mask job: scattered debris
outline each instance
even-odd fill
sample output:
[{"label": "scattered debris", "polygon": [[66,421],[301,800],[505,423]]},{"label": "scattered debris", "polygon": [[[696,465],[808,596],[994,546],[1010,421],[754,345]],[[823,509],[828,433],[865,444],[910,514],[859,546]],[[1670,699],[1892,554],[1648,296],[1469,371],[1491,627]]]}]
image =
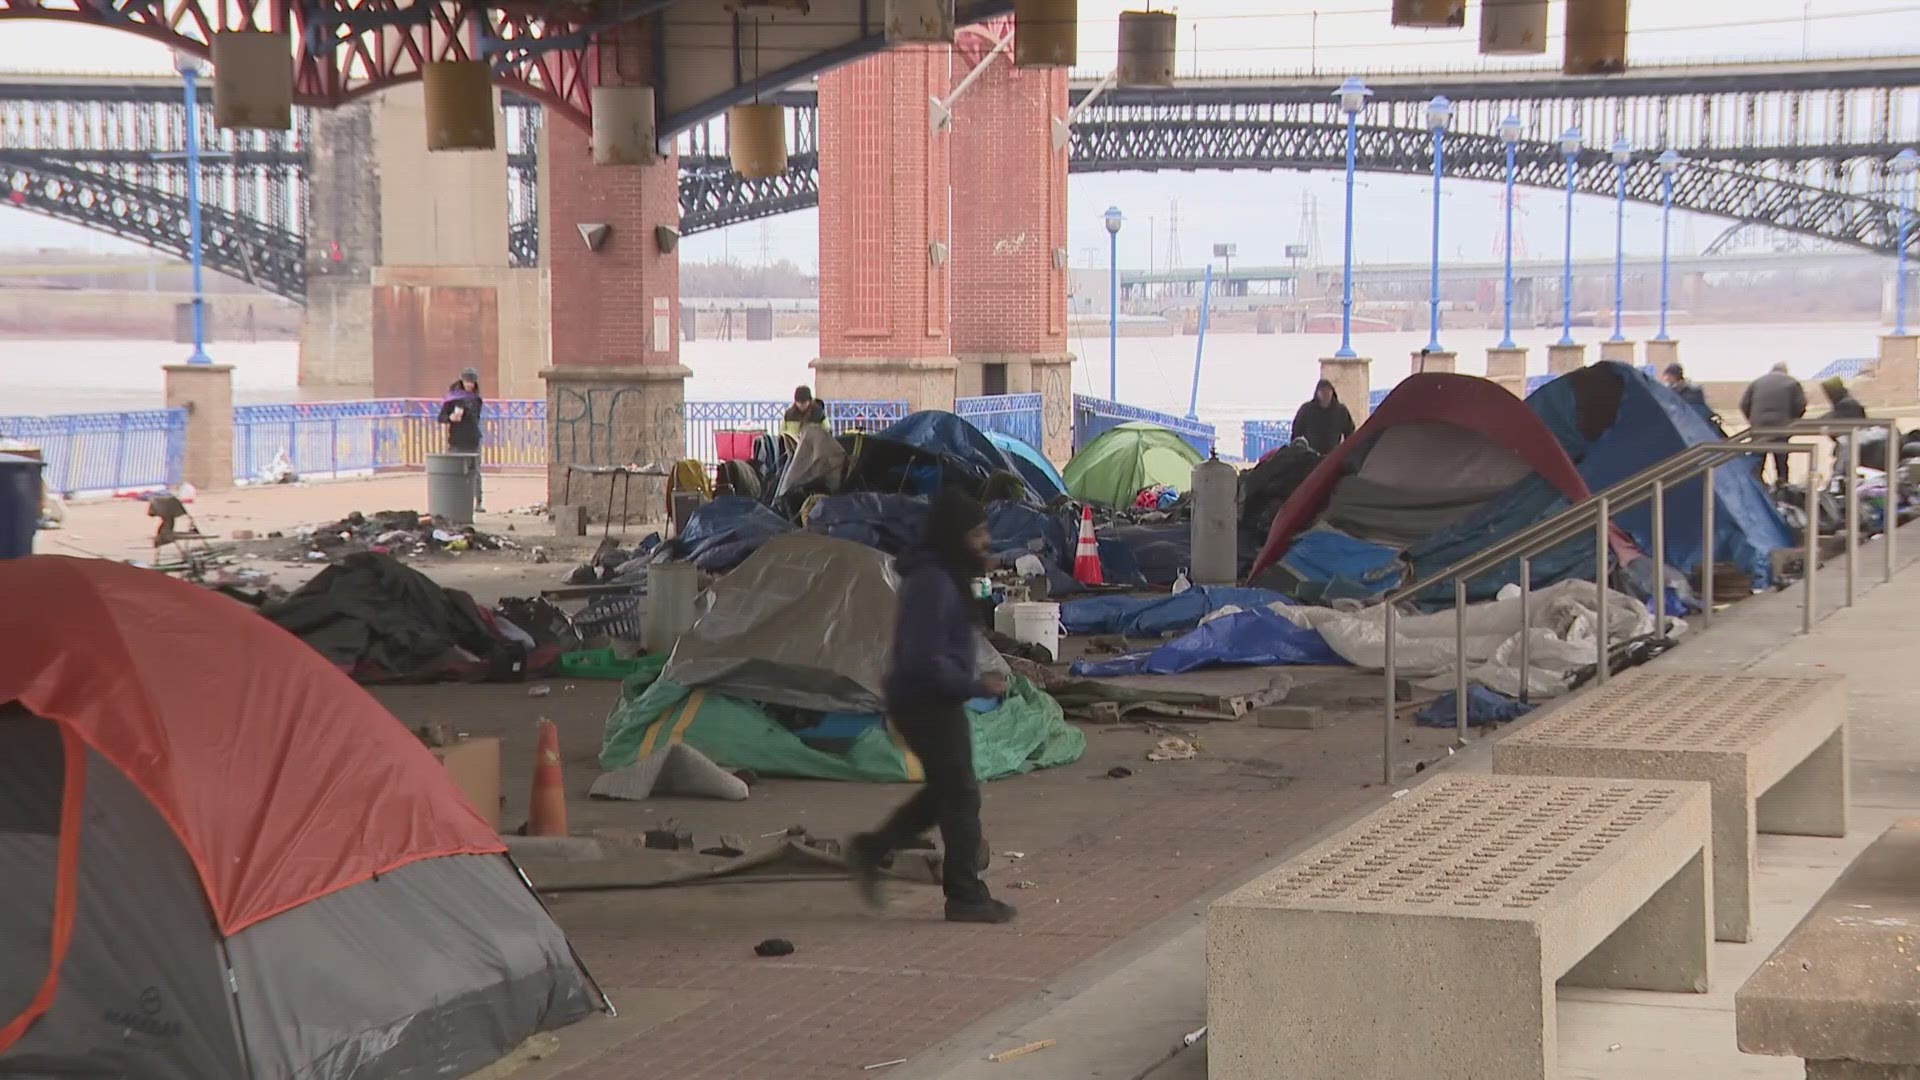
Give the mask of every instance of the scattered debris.
[{"label": "scattered debris", "polygon": [[1026,857],[1025,852],[1015,851],[1004,851],[1000,854],[1005,858],[1016,860],[1022,859]]},{"label": "scattered debris", "polygon": [[[630,766],[602,774],[591,786],[590,797],[639,802],[657,794],[705,797],[740,802],[749,798],[749,787],[745,781],[727,772],[698,750],[683,743],[673,743]],[[805,828],[796,826],[785,834],[791,836],[805,836]]]},{"label": "scattered debris", "polygon": [[1191,1047],[1207,1035],[1208,1030],[1208,1026],[1203,1026],[1198,1029],[1185,1035],[1182,1042],[1183,1047]]},{"label": "scattered debris", "polygon": [[255,539],[255,532],[251,529],[236,529],[231,533],[231,538],[237,541],[246,541]]},{"label": "scattered debris", "polygon": [[1610,1052],[1616,1052],[1622,1049],[1622,1044],[1616,1043],[1608,1045],[1607,1051]]},{"label": "scattered debris", "polygon": [[781,957],[790,955],[795,952],[795,946],[789,940],[781,938],[769,938],[756,945],[754,949],[755,954],[762,957]]},{"label": "scattered debris", "polygon": [[1410,789],[1401,789],[1392,793],[1391,798],[1398,800],[1410,794]]},{"label": "scattered debris", "polygon": [[1128,778],[1134,775],[1133,770],[1125,766],[1115,766],[1106,773],[1107,778],[1118,779],[1123,779]]},{"label": "scattered debris", "polygon": [[714,847],[699,849],[698,854],[726,858],[738,858],[745,854],[743,849],[727,843],[724,838],[722,844]]},{"label": "scattered debris", "polygon": [[551,686],[542,684],[534,686],[529,688],[527,697],[544,697],[550,695],[552,690]]},{"label": "scattered debris", "polygon": [[1194,743],[1177,736],[1165,736],[1160,739],[1153,750],[1148,752],[1146,759],[1157,762],[1192,759],[1197,756],[1197,748]]},{"label": "scattered debris", "polygon": [[694,846],[691,831],[680,828],[676,821],[669,820],[664,827],[646,830],[643,835],[644,846],[649,849],[662,850],[691,850]]},{"label": "scattered debris", "polygon": [[541,546],[535,546],[531,551],[531,559],[534,564],[545,564],[550,562],[550,556],[546,548]]},{"label": "scattered debris", "polygon": [[1052,1038],[1029,1043],[1016,1048],[989,1055],[988,1060],[994,1063],[1001,1063],[1019,1058],[1057,1045],[1057,1041]]},{"label": "scattered debris", "polygon": [[1009,888],[1023,890],[1036,889],[1039,887],[1037,882],[1023,879],[1011,882]]},{"label": "scattered debris", "polygon": [[284,550],[287,558],[320,561],[365,551],[377,552],[402,557],[415,557],[441,552],[517,550],[519,545],[512,540],[484,532],[472,526],[444,528],[431,516],[408,510],[393,510],[368,515],[357,512],[335,522],[300,531],[296,545]]},{"label": "scattered debris", "polygon": [[863,1066],[863,1071],[871,1071],[906,1063],[908,1059],[903,1058],[875,1063]]}]

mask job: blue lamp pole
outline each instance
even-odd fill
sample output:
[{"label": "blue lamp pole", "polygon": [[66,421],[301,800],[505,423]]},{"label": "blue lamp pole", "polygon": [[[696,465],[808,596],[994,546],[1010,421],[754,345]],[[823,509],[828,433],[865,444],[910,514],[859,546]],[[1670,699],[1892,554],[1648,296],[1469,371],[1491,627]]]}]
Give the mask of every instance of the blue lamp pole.
[{"label": "blue lamp pole", "polygon": [[1563,335],[1558,345],[1571,346],[1576,344],[1571,333],[1571,317],[1573,286],[1573,214],[1579,156],[1584,136],[1576,126],[1568,129],[1561,137],[1560,148],[1565,162],[1566,170],[1565,249],[1563,280]]},{"label": "blue lamp pole", "polygon": [[1103,219],[1110,238],[1110,378],[1109,389],[1112,400],[1118,403],[1117,380],[1117,330],[1119,299],[1117,257],[1117,237],[1124,220],[1121,211],[1116,207],[1110,206],[1106,211]]},{"label": "blue lamp pole", "polygon": [[1897,179],[1898,224],[1897,259],[1895,290],[1895,336],[1907,336],[1907,251],[1914,213],[1914,175],[1920,168],[1920,155],[1911,147],[1899,152],[1891,161],[1890,166]]},{"label": "blue lamp pole", "polygon": [[1372,92],[1359,77],[1347,77],[1334,95],[1347,120],[1342,313],[1342,343],[1335,358],[1348,359],[1357,357],[1351,345],[1353,297],[1353,233],[1357,138],[1357,119]]},{"label": "blue lamp pole", "polygon": [[1445,137],[1449,122],[1454,114],[1454,106],[1443,94],[1431,99],[1427,109],[1427,120],[1434,139],[1433,167],[1434,171],[1433,196],[1431,279],[1430,300],[1430,340],[1426,347],[1429,352],[1443,352],[1439,337],[1440,325],[1441,285],[1440,281],[1442,184]]},{"label": "blue lamp pole", "polygon": [[1662,179],[1663,211],[1659,330],[1656,340],[1663,342],[1671,340],[1669,333],[1670,285],[1670,224],[1673,202],[1674,178],[1681,164],[1681,156],[1670,148],[1663,151],[1656,160]]},{"label": "blue lamp pole", "polygon": [[199,109],[196,84],[201,70],[201,60],[183,52],[175,52],[175,68],[184,77],[185,141],[187,168],[189,215],[189,243],[192,287],[193,351],[187,362],[191,364],[212,364],[205,350],[205,304],[203,288],[203,250],[200,187]]},{"label": "blue lamp pole", "polygon": [[1514,243],[1513,238],[1515,189],[1517,177],[1517,146],[1522,133],[1522,123],[1516,115],[1510,115],[1500,124],[1500,135],[1505,146],[1506,162],[1505,236],[1504,245],[1504,296],[1503,337],[1498,347],[1502,349],[1517,348],[1513,338],[1514,279],[1513,264]]},{"label": "blue lamp pole", "polygon": [[1616,343],[1626,341],[1623,331],[1624,301],[1624,219],[1628,170],[1632,162],[1633,148],[1626,139],[1620,138],[1611,147],[1611,158],[1616,170],[1616,245],[1613,336],[1609,340]]}]

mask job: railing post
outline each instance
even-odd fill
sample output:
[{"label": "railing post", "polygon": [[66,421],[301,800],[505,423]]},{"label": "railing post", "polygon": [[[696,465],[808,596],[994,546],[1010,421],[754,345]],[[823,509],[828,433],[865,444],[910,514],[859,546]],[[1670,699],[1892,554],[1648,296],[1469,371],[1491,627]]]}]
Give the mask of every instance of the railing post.
[{"label": "railing post", "polygon": [[1468,687],[1466,622],[1467,602],[1467,581],[1462,577],[1455,579],[1456,623],[1455,632],[1456,656],[1456,692],[1457,738],[1459,745],[1465,745],[1468,729]]},{"label": "railing post", "polygon": [[1655,639],[1665,638],[1666,634],[1665,593],[1665,516],[1664,505],[1665,483],[1657,480],[1652,485],[1652,525],[1654,572],[1653,594],[1655,633]]},{"label": "railing post", "polygon": [[1519,563],[1519,574],[1521,629],[1521,636],[1519,656],[1520,679],[1519,688],[1519,699],[1524,705],[1529,699],[1530,633],[1530,559],[1522,558]]},{"label": "railing post", "polygon": [[1816,482],[1815,455],[1809,452],[1805,501],[1804,574],[1805,583],[1802,634],[1810,634],[1813,628],[1816,597],[1815,579],[1817,575],[1819,534],[1818,529],[1818,487]]},{"label": "railing post", "polygon": [[1608,498],[1602,496],[1597,500],[1598,510],[1596,537],[1597,635],[1597,662],[1595,680],[1597,685],[1605,685],[1609,676],[1610,645],[1609,636],[1609,605],[1608,601],[1609,581],[1610,539]]},{"label": "railing post", "polygon": [[1390,595],[1384,605],[1384,661],[1386,685],[1382,735],[1382,759],[1383,783],[1390,785],[1394,780],[1393,759],[1393,743],[1396,703],[1396,657],[1397,611]]},{"label": "railing post", "polygon": [[1898,497],[1897,486],[1899,463],[1900,434],[1897,421],[1889,420],[1887,424],[1888,436],[1886,455],[1887,472],[1886,476],[1887,484],[1886,507],[1884,517],[1884,577],[1890,583],[1896,571],[1895,547],[1898,524]]},{"label": "railing post", "polygon": [[[1858,542],[1860,526],[1860,510],[1858,486],[1859,458],[1858,436],[1863,429],[1855,428],[1848,432],[1847,442],[1845,494],[1847,499],[1846,514],[1846,583],[1845,606],[1852,607],[1856,599]],[[1889,494],[1897,490],[1894,464],[1897,460],[1897,446],[1889,445],[1886,458],[1889,468],[1886,474]]]},{"label": "railing post", "polygon": [[1715,467],[1709,464],[1702,473],[1703,491],[1702,519],[1703,523],[1701,575],[1701,599],[1703,628],[1712,625],[1715,584],[1715,525],[1716,497],[1714,485]]}]

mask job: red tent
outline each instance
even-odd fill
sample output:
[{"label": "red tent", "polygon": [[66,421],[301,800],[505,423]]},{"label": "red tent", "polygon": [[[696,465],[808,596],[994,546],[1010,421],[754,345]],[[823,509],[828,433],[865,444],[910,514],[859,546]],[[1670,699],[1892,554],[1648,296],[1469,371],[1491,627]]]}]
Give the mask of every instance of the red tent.
[{"label": "red tent", "polygon": [[[0,861],[13,885],[0,910],[0,1070],[19,1054],[29,1071],[88,1071],[97,1064],[89,1023],[136,1007],[107,997],[149,978],[173,992],[174,1024],[200,1032],[194,1040],[161,1041],[133,1075],[243,1075],[227,1063],[247,1060],[275,1075],[385,1077],[427,1061],[477,1069],[531,1034],[590,1012],[588,984],[559,931],[504,856],[504,847],[428,751],[378,702],[304,643],[235,600],[164,575],[104,560],[35,556],[0,563],[0,825]],[[115,911],[107,880],[145,905],[138,917]],[[421,1034],[396,1026],[384,1046],[371,1034],[403,1017]],[[228,983],[241,1007],[237,1025],[229,1019]],[[202,975],[212,979],[205,1001],[190,992]]]},{"label": "red tent", "polygon": [[1349,473],[1348,458],[1386,432],[1408,424],[1443,424],[1472,433],[1484,442],[1512,454],[1574,502],[1586,499],[1590,493],[1576,468],[1549,429],[1524,402],[1497,384],[1481,378],[1448,373],[1417,373],[1400,382],[1358,431],[1322,460],[1275,516],[1266,542],[1251,572],[1255,576],[1282,558],[1297,535],[1311,527],[1326,508],[1339,482]]}]

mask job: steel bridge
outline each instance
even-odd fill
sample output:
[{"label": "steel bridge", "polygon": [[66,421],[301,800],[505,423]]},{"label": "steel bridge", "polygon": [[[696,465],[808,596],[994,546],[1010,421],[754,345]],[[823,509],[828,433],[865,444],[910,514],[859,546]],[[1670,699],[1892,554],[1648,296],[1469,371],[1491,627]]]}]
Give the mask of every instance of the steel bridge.
[{"label": "steel bridge", "polygon": [[[1904,146],[1920,144],[1920,62],[1891,58],[1678,69],[1644,68],[1611,78],[1576,78],[1522,69],[1381,76],[1361,127],[1357,163],[1365,171],[1423,175],[1432,168],[1424,105],[1434,93],[1446,93],[1458,106],[1446,162],[1448,174],[1491,182],[1504,179],[1505,158],[1497,127],[1508,114],[1520,117],[1519,183],[1561,189],[1567,175],[1556,141],[1572,125],[1587,133],[1576,184],[1584,192],[1612,196],[1616,176],[1604,149],[1619,137],[1642,149],[1628,173],[1629,198],[1658,203],[1662,187],[1652,153],[1669,145],[1687,158],[1674,186],[1676,206],[1884,254],[1896,248],[1898,210],[1885,160]],[[185,255],[184,108],[177,82],[161,79],[93,80],[0,76],[0,188],[14,204]],[[1185,170],[1324,170],[1344,168],[1345,124],[1330,100],[1331,76],[1186,81],[1171,89],[1107,91],[1082,109],[1071,132],[1073,172]],[[288,134],[218,131],[207,110],[203,133],[208,265],[294,299],[304,295],[307,116]],[[691,233],[815,206],[818,200],[817,105],[810,85],[773,95],[789,108],[789,170],[769,180],[746,180],[727,167],[725,120],[698,121],[680,132],[682,231]],[[516,92],[507,94],[511,256],[521,266],[537,261],[536,153],[542,106]],[[1072,98],[1083,103],[1092,84],[1077,79]]]}]

